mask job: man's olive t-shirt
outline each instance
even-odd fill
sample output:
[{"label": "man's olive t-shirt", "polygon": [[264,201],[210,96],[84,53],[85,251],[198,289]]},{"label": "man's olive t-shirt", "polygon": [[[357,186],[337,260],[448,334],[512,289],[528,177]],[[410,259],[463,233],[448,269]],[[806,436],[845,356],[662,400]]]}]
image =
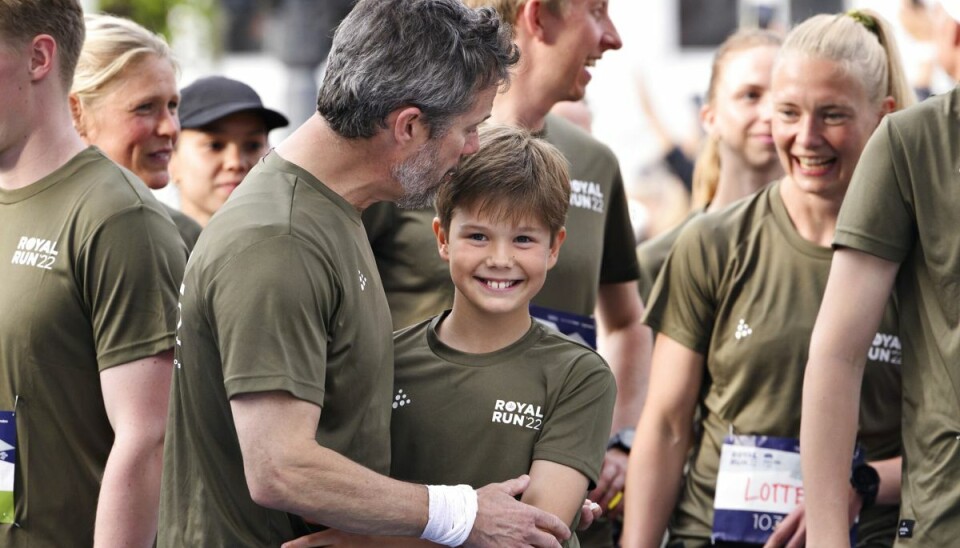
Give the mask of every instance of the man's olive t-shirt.
[{"label": "man's olive t-shirt", "polygon": [[114,438],[103,403],[100,373],[109,368],[158,354],[173,347],[178,288],[187,254],[172,222],[142,182],[91,146],[43,179],[11,192],[0,189],[0,411],[16,411],[17,438],[14,483],[14,520],[17,525],[0,524],[0,545],[8,547],[92,547],[94,522],[102,475]]},{"label": "man's olive t-shirt", "polygon": [[640,243],[637,247],[637,257],[639,268],[638,286],[641,298],[644,303],[648,302],[654,284],[674,244],[682,231],[695,216],[703,213],[704,209],[697,209],[689,214],[676,226],[653,238]]},{"label": "man's olive t-shirt", "polygon": [[903,369],[903,435],[906,466],[902,480],[901,518],[911,522],[896,541],[898,546],[953,546],[960,542],[960,329],[960,87],[950,93],[928,99],[915,107],[886,116],[868,143],[853,176],[847,198],[841,210],[834,245],[856,249],[901,264],[894,288],[901,312],[900,331],[904,346]]},{"label": "man's olive t-shirt", "polygon": [[[500,350],[484,354],[467,354],[444,344],[437,335],[437,327],[445,314],[398,332],[395,338],[396,358],[395,383],[391,429],[392,447],[391,477],[425,484],[468,484],[476,488],[527,474],[534,459],[551,461],[580,471],[592,484],[597,480],[604,455],[616,392],[615,379],[604,361],[594,351],[536,322],[520,340]],[[576,538],[567,546],[580,546]]]},{"label": "man's olive t-shirt", "polygon": [[[654,288],[645,320],[654,330],[705,356],[706,366],[700,400],[702,432],[694,447],[691,465],[671,523],[671,535],[693,542],[709,540],[712,526],[714,497],[722,442],[728,433],[799,438],[803,377],[810,337],[829,272],[833,251],[803,239],[794,228],[780,195],[781,183],[776,183],[720,212],[698,215],[680,235]],[[895,305],[891,298],[872,348],[866,368],[861,405],[859,439],[871,461],[900,455],[900,346]],[[875,506],[862,516],[859,533],[860,547],[877,540],[890,546],[897,520],[896,507]]]},{"label": "man's olive t-shirt", "polygon": [[[635,253],[635,240],[629,217],[626,197],[617,159],[608,148],[577,127],[561,118],[551,115],[546,118],[543,138],[557,148],[569,162],[571,185],[570,207],[566,221],[567,235],[558,261],[542,289],[531,303],[542,307],[588,317],[593,315],[599,284],[635,281],[639,275]],[[452,306],[453,288],[447,264],[440,259],[431,226],[435,213],[433,209],[403,210],[391,204],[377,204],[364,212],[364,219],[389,300],[395,328],[399,329],[433,316]]]},{"label": "man's olive t-shirt", "polygon": [[272,153],[258,164],[202,233],[189,262],[181,292],[181,314],[162,485],[159,546],[275,546],[308,529],[302,518],[256,505],[249,495],[229,399],[244,393],[283,391],[323,408],[316,432],[317,443],[382,474],[389,471],[390,394],[393,386],[393,358],[389,313],[374,261],[358,211],[306,171]]}]

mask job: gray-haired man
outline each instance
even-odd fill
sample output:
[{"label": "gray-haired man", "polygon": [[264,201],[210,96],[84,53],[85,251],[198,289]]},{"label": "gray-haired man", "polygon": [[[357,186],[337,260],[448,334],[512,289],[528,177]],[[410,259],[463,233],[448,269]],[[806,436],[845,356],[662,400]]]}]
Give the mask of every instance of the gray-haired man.
[{"label": "gray-haired man", "polygon": [[523,478],[478,489],[404,483],[387,478],[390,451],[389,428],[393,383],[390,315],[375,264],[359,216],[362,209],[381,199],[413,204],[427,202],[458,161],[478,148],[476,128],[489,114],[496,89],[518,58],[507,29],[490,10],[469,10],[457,0],[361,0],[338,29],[319,96],[317,112],[257,166],[203,232],[185,275],[161,505],[159,546],[275,546],[322,525],[360,533],[417,537],[449,545],[494,546],[520,545],[555,546],[570,533],[558,519],[513,499],[526,486]]}]

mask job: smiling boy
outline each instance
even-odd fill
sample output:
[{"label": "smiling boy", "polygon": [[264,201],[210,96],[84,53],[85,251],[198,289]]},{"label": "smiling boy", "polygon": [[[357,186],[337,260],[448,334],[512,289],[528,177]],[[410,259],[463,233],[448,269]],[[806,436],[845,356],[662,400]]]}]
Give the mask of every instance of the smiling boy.
[{"label": "smiling boy", "polygon": [[[597,481],[603,459],[616,391],[614,378],[606,364],[594,351],[531,319],[528,304],[543,286],[548,270],[554,266],[566,234],[563,226],[569,203],[569,184],[565,159],[553,146],[516,128],[492,127],[481,131],[481,151],[465,161],[450,184],[441,187],[436,202],[438,217],[432,222],[440,255],[448,264],[456,288],[453,309],[395,334],[395,392],[391,424],[392,446],[391,476],[404,480],[479,485],[529,472],[532,482],[521,500],[555,514],[568,524],[578,515],[589,485]],[[566,546],[580,546],[575,536]]]}]

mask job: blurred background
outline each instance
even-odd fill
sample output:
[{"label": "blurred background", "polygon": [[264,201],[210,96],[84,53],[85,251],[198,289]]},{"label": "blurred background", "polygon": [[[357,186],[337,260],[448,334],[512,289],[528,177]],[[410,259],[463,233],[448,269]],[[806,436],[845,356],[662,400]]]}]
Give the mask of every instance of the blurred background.
[{"label": "blurred background", "polygon": [[[920,16],[925,0],[610,0],[609,10],[623,40],[623,49],[607,53],[594,69],[586,100],[592,132],[618,155],[632,208],[632,214],[641,240],[664,229],[687,212],[687,196],[683,185],[662,160],[668,147],[676,144],[690,157],[696,156],[701,131],[697,117],[702,94],[706,89],[713,49],[739,26],[758,26],[783,30],[813,14],[841,12],[853,8],[871,8],[892,22],[911,82],[921,91],[937,93],[951,88],[953,84],[932,63],[933,47],[926,39],[928,22]],[[314,112],[315,96],[334,27],[349,10],[353,0],[81,0],[86,11],[102,11],[128,17],[168,38],[181,66],[180,87],[206,74],[220,74],[244,81],[256,89],[267,106],[285,112],[292,122],[289,129],[272,132],[274,144]],[[161,200],[177,206],[176,189],[172,185],[159,192]]]}]

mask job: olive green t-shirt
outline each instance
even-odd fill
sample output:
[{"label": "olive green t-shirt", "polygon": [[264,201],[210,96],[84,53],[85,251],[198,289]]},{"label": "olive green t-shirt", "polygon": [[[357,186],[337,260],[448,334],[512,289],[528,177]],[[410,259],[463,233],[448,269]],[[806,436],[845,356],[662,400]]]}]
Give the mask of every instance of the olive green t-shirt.
[{"label": "olive green t-shirt", "polygon": [[[593,350],[535,322],[520,340],[496,352],[472,355],[446,346],[437,336],[437,327],[447,313],[398,332],[395,336],[395,380],[391,428],[392,448],[391,477],[425,484],[468,484],[476,488],[528,473],[533,460],[548,460],[580,471],[592,484],[597,480],[605,452],[616,392],[615,379],[604,361]],[[566,546],[580,546],[576,538]]]},{"label": "olive green t-shirt", "polygon": [[641,298],[645,304],[649,300],[652,289],[662,267],[674,244],[685,226],[697,215],[703,213],[704,209],[698,209],[692,212],[673,228],[651,239],[644,241],[638,245],[636,250],[639,270],[638,286]]},{"label": "olive green t-shirt", "polygon": [[394,330],[410,326],[451,307],[453,302],[454,286],[450,277],[448,264],[439,257],[438,249],[432,228],[432,222],[436,215],[434,208],[405,209],[388,202],[380,202],[364,210],[363,219],[374,253],[392,315]]},{"label": "olive green t-shirt", "polygon": [[243,184],[206,227],[190,259],[181,292],[181,313],[162,483],[159,546],[276,546],[308,529],[303,518],[256,505],[249,494],[229,399],[240,394],[280,390],[323,408],[316,432],[317,443],[381,474],[389,471],[389,442],[390,398],[393,385],[393,351],[388,308],[358,211],[306,171],[271,153],[250,172]]},{"label": "olive green t-shirt", "polygon": [[[803,239],[794,228],[781,198],[779,181],[726,209],[696,217],[680,235],[653,290],[644,321],[656,331],[705,356],[706,366],[699,404],[702,414],[699,439],[695,443],[690,468],[672,519],[671,535],[690,540],[692,544],[710,538],[716,481],[722,444],[727,433],[799,438],[803,377],[809,342],[830,269],[832,251]],[[864,377],[859,438],[870,461],[900,455],[900,346],[895,305],[891,298],[872,348]],[[860,547],[878,540],[888,546],[892,543],[897,517],[896,507],[875,506],[863,515],[859,530]]]},{"label": "olive green t-shirt", "polygon": [[886,116],[865,148],[839,216],[834,245],[860,250],[901,264],[895,285],[901,313],[900,332],[904,343],[903,372],[903,435],[906,466],[902,480],[901,518],[914,523],[903,532],[912,531],[912,536],[899,536],[897,546],[955,546],[960,538],[960,519],[956,516],[960,505],[960,223],[960,87],[906,110]]},{"label": "olive green t-shirt", "polygon": [[[626,198],[617,159],[608,148],[571,123],[552,115],[547,117],[543,138],[558,148],[570,164],[571,190],[570,208],[566,220],[567,235],[558,260],[543,288],[531,302],[535,305],[587,317],[593,315],[599,284],[634,281],[639,276],[635,253],[635,240],[629,218]],[[433,316],[452,306],[453,288],[447,264],[440,259],[431,225],[436,212],[432,209],[402,210],[391,204],[377,204],[364,212],[364,219],[391,308],[396,330]]]},{"label": "olive green t-shirt", "polygon": [[133,175],[90,146],[40,181],[16,190],[0,190],[0,411],[16,411],[17,444],[14,483],[14,519],[18,526],[0,523],[0,545],[8,547],[88,547],[93,545],[93,529],[101,478],[114,437],[104,406],[99,374],[105,369],[158,354],[173,347],[178,285],[184,270],[185,250],[171,221],[146,187]]},{"label": "olive green t-shirt", "polygon": [[164,204],[164,208],[170,216],[177,228],[177,229],[189,252],[194,248],[201,232],[202,228],[198,223],[188,216],[180,211]]}]

